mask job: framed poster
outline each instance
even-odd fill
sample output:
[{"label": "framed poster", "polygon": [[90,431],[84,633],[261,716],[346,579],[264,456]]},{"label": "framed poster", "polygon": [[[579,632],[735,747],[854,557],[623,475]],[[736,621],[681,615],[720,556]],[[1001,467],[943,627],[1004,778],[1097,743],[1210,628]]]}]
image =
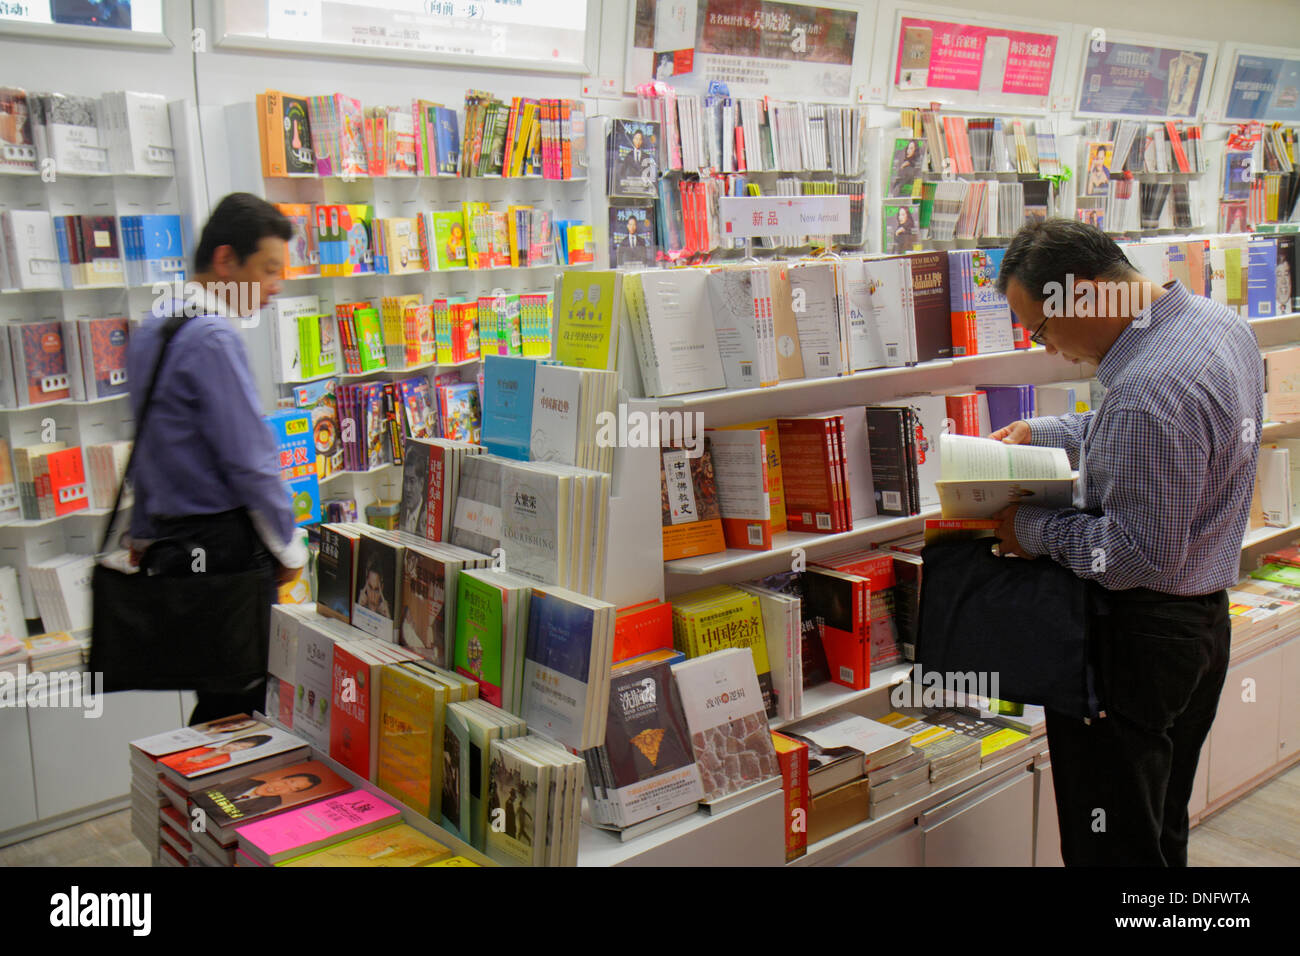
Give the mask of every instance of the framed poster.
[{"label": "framed poster", "polygon": [[940,19],[902,7],[896,13],[888,79],[887,104],[898,107],[927,106],[932,102],[959,107],[1047,111],[1062,44],[1061,32],[1046,25],[1012,24],[953,18]]},{"label": "framed poster", "polygon": [[1158,120],[1195,119],[1201,115],[1216,61],[1217,45],[1197,41],[1163,38],[1146,39],[1108,34],[1104,38],[1086,37],[1075,112],[1077,116],[1121,116]]},{"label": "framed poster", "polygon": [[685,91],[704,90],[712,80],[726,83],[732,95],[830,100],[850,98],[854,53],[861,28],[872,21],[870,4],[814,3],[803,0],[630,0],[628,50],[624,83],[628,91],[652,79],[661,79]]},{"label": "framed poster", "polygon": [[140,46],[171,46],[163,28],[163,0],[0,0],[0,34],[15,34],[48,39]]},{"label": "framed poster", "polygon": [[592,0],[214,0],[215,31],[218,45],[231,48],[447,63],[480,67],[577,74],[591,73],[597,58],[599,4]]},{"label": "framed poster", "polygon": [[1222,81],[1216,80],[1216,93],[1211,102],[1220,105],[1213,119],[1231,123],[1254,121],[1269,122],[1300,123],[1300,55],[1293,51],[1262,47],[1247,47],[1227,43],[1223,55],[1223,62],[1228,68]]}]

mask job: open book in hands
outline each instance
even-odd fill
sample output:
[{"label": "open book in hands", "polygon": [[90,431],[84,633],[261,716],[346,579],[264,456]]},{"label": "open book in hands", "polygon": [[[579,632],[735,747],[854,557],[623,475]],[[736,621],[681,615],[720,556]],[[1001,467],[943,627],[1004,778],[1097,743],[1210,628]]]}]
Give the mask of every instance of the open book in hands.
[{"label": "open book in hands", "polygon": [[1011,504],[1026,504],[1052,509],[1071,507],[1073,502],[1073,478],[1066,452],[1062,449],[1025,445],[1011,445],[989,439],[958,435],[944,434],[939,437],[941,476],[936,485],[944,518],[987,518]]}]

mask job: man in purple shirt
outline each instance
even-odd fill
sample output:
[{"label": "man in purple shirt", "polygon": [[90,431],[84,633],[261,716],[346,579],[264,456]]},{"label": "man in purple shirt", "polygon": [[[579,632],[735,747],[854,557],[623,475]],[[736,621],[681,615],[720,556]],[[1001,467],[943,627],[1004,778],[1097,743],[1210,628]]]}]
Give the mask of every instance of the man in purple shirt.
[{"label": "man in purple shirt", "polygon": [[1263,369],[1256,337],[1242,316],[1173,282],[1163,286],[1137,272],[1116,243],[1094,226],[1056,218],[1025,227],[1013,238],[1001,265],[997,286],[1036,342],[1074,362],[1097,363],[1096,377],[1107,390],[1098,410],[1014,422],[991,436],[1009,443],[1062,447],[1080,474],[1074,506],[1060,511],[1015,504],[1000,514],[1002,553],[1051,559],[1107,589],[1113,613],[1093,631],[1103,717],[1088,722],[1046,712],[1063,856],[1067,865],[1187,865],[1188,805],[1200,752],[1215,716],[1228,665],[1231,630],[1226,589],[1238,580],[1241,545],[1252,497],[1262,415]]},{"label": "man in purple shirt", "polygon": [[[146,391],[159,357],[162,328],[174,314],[188,316],[169,345],[143,432],[136,436],[136,456],[131,475],[135,498],[130,527],[132,562],[138,562],[155,539],[178,539],[202,549],[206,573],[232,573],[260,567],[281,583],[291,579],[306,564],[307,551],[297,536],[288,488],[281,480],[276,441],[264,419],[237,320],[257,313],[266,299],[278,293],[292,225],[274,206],[250,194],[233,194],[220,201],[202,233],[184,300],[159,299],[149,317],[131,338],[128,360],[132,413],[139,419]],[[264,681],[240,694],[200,693],[190,724],[264,707]],[[264,607],[269,634],[270,603]]]}]

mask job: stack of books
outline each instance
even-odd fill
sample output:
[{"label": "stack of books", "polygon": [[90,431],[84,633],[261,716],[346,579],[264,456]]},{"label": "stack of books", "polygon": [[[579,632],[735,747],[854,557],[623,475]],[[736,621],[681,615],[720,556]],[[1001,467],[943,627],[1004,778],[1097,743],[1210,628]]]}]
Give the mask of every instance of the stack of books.
[{"label": "stack of books", "polygon": [[52,673],[81,670],[88,650],[88,638],[79,639],[66,632],[59,631],[33,635],[22,640],[28,659],[28,667],[32,673]]},{"label": "stack of books", "polygon": [[43,624],[53,630],[72,632],[88,629],[91,625],[91,578],[95,560],[93,556],[66,554],[50,560],[29,565],[29,579]]},{"label": "stack of books", "polygon": [[576,866],[581,825],[581,803],[584,775],[582,759],[545,737],[530,735],[490,741],[487,757],[488,795],[487,806],[490,823],[486,833],[485,852],[499,862],[538,866]]}]

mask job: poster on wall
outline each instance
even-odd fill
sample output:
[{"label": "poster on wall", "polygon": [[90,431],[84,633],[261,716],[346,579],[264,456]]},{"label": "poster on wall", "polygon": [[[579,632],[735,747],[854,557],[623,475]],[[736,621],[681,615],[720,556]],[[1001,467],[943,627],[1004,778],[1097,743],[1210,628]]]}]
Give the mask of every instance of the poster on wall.
[{"label": "poster on wall", "polygon": [[1121,43],[1089,43],[1079,91],[1077,112],[1082,115],[1120,115],[1159,119],[1195,118],[1198,114],[1203,90],[1208,84],[1213,63],[1208,49],[1191,49]]},{"label": "poster on wall", "polygon": [[101,28],[139,33],[162,33],[162,0],[3,0],[0,4],[0,31],[7,23],[48,24],[60,26]]},{"label": "poster on wall", "polygon": [[1057,33],[999,28],[970,23],[934,20],[905,15],[900,10],[890,102],[896,106],[932,102],[1043,109],[1048,106],[1060,37]]},{"label": "poster on wall", "polygon": [[630,25],[629,50],[625,87],[630,90],[654,78],[684,89],[704,89],[712,81],[726,82],[732,95],[846,99],[850,94],[853,53],[859,26],[857,10],[820,4],[763,0],[636,0],[634,22]]},{"label": "poster on wall", "polygon": [[392,51],[437,56],[490,58],[497,61],[515,61],[525,68],[585,72],[588,0],[355,0],[219,0],[221,43],[230,46],[265,46],[290,47],[297,43],[336,45],[357,50]]},{"label": "poster on wall", "polygon": [[1223,117],[1230,122],[1258,121],[1300,123],[1300,59],[1272,57],[1239,52],[1236,57],[1229,83]]}]

